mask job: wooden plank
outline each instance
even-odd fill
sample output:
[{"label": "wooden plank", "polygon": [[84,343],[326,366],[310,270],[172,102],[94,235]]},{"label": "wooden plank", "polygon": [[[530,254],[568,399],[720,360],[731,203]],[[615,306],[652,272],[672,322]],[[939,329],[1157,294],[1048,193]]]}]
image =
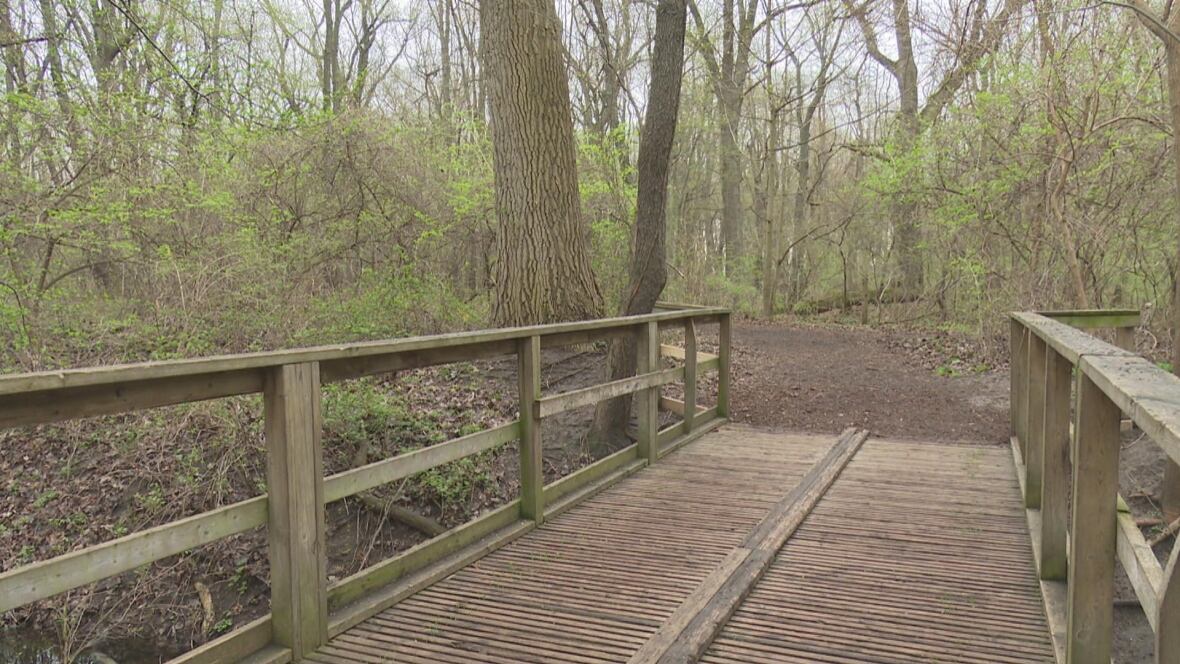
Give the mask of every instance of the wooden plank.
[{"label": "wooden plank", "polygon": [[1066,357],[1072,364],[1077,364],[1081,357],[1093,355],[1111,355],[1125,357],[1135,357],[1134,353],[1117,347],[1079,329],[1041,315],[1032,313],[1012,313],[1012,319],[1022,324],[1029,330],[1045,341],[1059,353]]},{"label": "wooden plank", "polygon": [[[267,649],[272,640],[271,617],[267,614],[168,661],[168,664],[229,664],[241,662],[260,650]],[[290,650],[282,649],[286,651],[286,661],[290,661]]]},{"label": "wooden plank", "polygon": [[519,499],[505,505],[405,551],[392,558],[384,560],[341,580],[328,589],[329,603],[334,615],[336,610],[377,592],[383,587],[416,572],[497,531],[508,527],[520,520],[520,510]]},{"label": "wooden plank", "polygon": [[681,412],[684,422],[685,433],[689,433],[693,430],[697,409],[697,385],[698,365],[701,355],[698,348],[695,323],[689,318],[684,324],[684,337],[685,341],[684,354],[685,363],[684,376],[684,407]]},{"label": "wooden plank", "polygon": [[518,395],[520,434],[519,457],[520,479],[520,517],[540,523],[543,519],[544,508],[541,423],[538,404],[541,391],[540,373],[541,369],[540,338],[533,336],[521,341],[518,350]]},{"label": "wooden plank", "polygon": [[324,486],[325,501],[329,503],[438,466],[500,446],[519,439],[520,433],[520,422],[518,420],[507,424],[406,453],[333,475],[325,479]]},{"label": "wooden plank", "polygon": [[498,341],[526,339],[533,336],[551,336],[571,332],[624,328],[652,321],[669,324],[691,318],[699,320],[728,312],[721,308],[696,309],[525,327],[519,327],[322,346],[294,349],[188,359],[104,366],[100,367],[17,374],[0,377],[0,395],[98,385],[107,385],[253,369],[269,369],[283,365],[312,362],[326,362],[449,347],[476,346]]},{"label": "wooden plank", "polygon": [[548,505],[561,498],[593,482],[638,459],[638,445],[632,444],[546,486],[544,490],[545,494],[544,504]]},{"label": "wooden plank", "polygon": [[698,361],[697,369],[698,375],[712,371],[720,371],[720,359],[715,357],[705,360]]},{"label": "wooden plank", "polygon": [[635,400],[637,410],[638,430],[637,440],[639,457],[647,460],[648,464],[654,464],[658,458],[659,447],[658,440],[658,401],[660,393],[660,385],[670,382],[683,374],[683,369],[659,370],[659,329],[655,322],[649,322],[642,330],[637,339],[637,371],[639,375],[630,380],[646,379],[643,389]]},{"label": "wooden plank", "polygon": [[1180,462],[1180,378],[1160,368],[1142,357],[1085,357],[1080,366],[1080,371],[1085,372],[1122,411],[1128,413],[1140,428],[1175,461]]},{"label": "wooden plank", "polygon": [[640,375],[578,389],[538,399],[538,417],[544,418],[573,409],[595,404],[602,401],[674,382],[683,376],[684,368],[671,368],[640,373]]},{"label": "wooden plank", "polygon": [[[686,347],[683,348],[667,344],[661,344],[660,349],[661,356],[684,361],[690,355],[687,351],[688,344],[686,340]],[[717,355],[700,351],[697,352],[698,360],[707,360],[717,358]],[[695,322],[688,318],[688,322],[693,322],[694,335],[695,337]]]},{"label": "wooden plank", "polygon": [[1014,316],[1010,319],[1009,327],[1010,363],[1010,433],[1017,441],[1022,451],[1024,446],[1023,419],[1022,415],[1026,400],[1022,391],[1025,384],[1023,373],[1027,366],[1026,355],[1028,333],[1026,328],[1022,322]]},{"label": "wooden plank", "polygon": [[269,503],[268,533],[271,577],[272,626],[274,643],[290,649],[295,661],[327,641],[327,575],[323,477],[321,396],[318,363],[303,363],[278,367],[268,373],[264,389],[265,434],[268,453],[267,476]]},{"label": "wooden plank", "polygon": [[1026,376],[1027,381],[1025,417],[1027,423],[1026,466],[1026,507],[1036,509],[1041,505],[1045,410],[1046,368],[1047,343],[1039,337],[1031,336],[1028,343]]},{"label": "wooden plank", "polygon": [[1135,522],[1135,518],[1128,512],[1119,512],[1117,516],[1116,554],[1128,577],[1146,616],[1153,629],[1157,629],[1158,609],[1158,599],[1163,580],[1163,569]]},{"label": "wooden plank", "polygon": [[267,497],[261,496],[135,533],[97,545],[0,573],[0,613],[94,582],[135,569],[141,566],[264,524],[267,519]]},{"label": "wooden plank", "polygon": [[681,425],[672,425],[661,431],[660,438],[660,454],[661,458],[692,442],[729,421],[725,419],[714,417],[706,420],[698,419],[694,430],[689,433],[680,433],[684,430]]},{"label": "wooden plank", "polygon": [[1135,309],[1099,309],[1095,310],[1073,310],[1041,311],[1037,313],[1045,317],[1080,329],[1137,327],[1141,321],[1140,311]]},{"label": "wooden plank", "polygon": [[226,371],[193,376],[169,377],[127,384],[104,384],[4,394],[0,395],[0,428],[5,428],[47,423],[77,418],[105,415],[258,392],[262,387],[262,374],[257,370]]},{"label": "wooden plank", "polygon": [[[728,418],[729,412],[730,387],[732,368],[732,322],[729,313],[720,314],[719,336],[717,406],[718,417]],[[704,371],[703,367],[697,368]]]},{"label": "wooden plank", "polygon": [[773,560],[776,553],[811,511],[867,438],[867,432],[846,430],[823,458],[814,465],[797,485],[787,492],[745,538],[677,608],[654,635],[628,660],[630,664],[671,663],[696,662]]},{"label": "wooden plank", "polygon": [[[536,522],[516,519],[517,506],[514,502],[511,510],[501,509],[467,525],[472,526],[478,523],[481,527],[468,529],[462,537],[449,537],[450,550],[422,565],[404,569],[393,579],[382,579],[381,583],[373,586],[373,591],[357,598],[332,614],[329,633],[334,637],[414,593],[435,583],[513,541],[536,527]],[[491,531],[484,530],[491,525],[499,526]],[[501,523],[509,515],[512,519],[506,524]],[[479,535],[475,540],[467,541],[467,539]]]},{"label": "wooden plank", "polygon": [[1070,467],[1070,418],[1072,379],[1072,365],[1055,350],[1047,349],[1045,360],[1044,402],[1042,472],[1039,570],[1041,578],[1047,580],[1065,580],[1067,573],[1067,562],[1065,542],[1068,524]]},{"label": "wooden plank", "polygon": [[1155,651],[1157,664],[1169,664],[1180,661],[1180,576],[1177,571],[1180,546],[1173,545],[1158,593],[1157,619],[1153,625],[1155,629]]},{"label": "wooden plank", "polygon": [[1118,489],[1118,455],[1120,447],[1120,410],[1085,373],[1079,373],[1074,486],[1087,489],[1072,492],[1072,520],[1067,589],[1068,597],[1066,660],[1068,664],[1110,664],[1112,638],[1114,569],[1116,553],[1116,501]]}]

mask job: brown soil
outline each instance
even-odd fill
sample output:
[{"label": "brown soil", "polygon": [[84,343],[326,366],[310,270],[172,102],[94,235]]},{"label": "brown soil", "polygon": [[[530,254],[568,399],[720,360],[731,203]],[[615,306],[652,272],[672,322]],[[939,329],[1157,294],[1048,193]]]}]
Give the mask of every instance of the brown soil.
[{"label": "brown soil", "polygon": [[[807,431],[834,432],[850,426],[867,428],[876,435],[1003,444],[1008,438],[1008,380],[1006,371],[985,370],[991,366],[984,358],[963,358],[972,352],[945,334],[889,332],[862,328],[737,324],[734,331],[734,380],[731,402],[732,419],[752,424]],[[950,345],[950,353],[938,349]]]}]

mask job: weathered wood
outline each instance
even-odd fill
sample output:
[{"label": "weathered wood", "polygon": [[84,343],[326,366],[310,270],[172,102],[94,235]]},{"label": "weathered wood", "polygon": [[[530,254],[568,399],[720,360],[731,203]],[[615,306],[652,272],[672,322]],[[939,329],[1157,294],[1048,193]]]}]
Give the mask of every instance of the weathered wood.
[{"label": "weathered wood", "polygon": [[1080,364],[1079,370],[1087,374],[1122,411],[1130,414],[1136,424],[1175,461],[1180,462],[1180,377],[1163,370],[1142,357],[1109,357],[1087,356]]},{"label": "weathered wood", "polygon": [[1072,520],[1067,589],[1068,597],[1066,664],[1106,664],[1110,663],[1112,636],[1114,568],[1116,553],[1116,501],[1118,489],[1118,457],[1120,446],[1120,410],[1085,373],[1080,373],[1078,380],[1078,419],[1073,486],[1085,489],[1072,491]]},{"label": "weathered wood", "polygon": [[714,416],[708,419],[698,419],[694,431],[687,433],[683,432],[683,422],[672,425],[660,431],[660,454],[661,458],[694,441],[728,421]]},{"label": "weathered wood", "polygon": [[561,498],[593,482],[638,459],[638,446],[633,444],[624,448],[550,484],[545,487],[545,504],[549,505]]},{"label": "weathered wood", "polygon": [[1010,347],[1010,425],[1011,435],[1015,438],[1023,454],[1025,447],[1024,420],[1023,413],[1027,402],[1023,390],[1025,385],[1024,372],[1027,367],[1027,346],[1028,332],[1023,323],[1014,316],[1010,321],[1009,341]]},{"label": "weathered wood", "polygon": [[[272,640],[271,616],[268,614],[168,661],[168,664],[231,664],[241,662],[248,657],[270,645]],[[290,662],[290,651],[286,650],[286,658]]]},{"label": "weathered wood", "polygon": [[1036,509],[1041,505],[1045,410],[1046,368],[1047,343],[1037,336],[1031,336],[1028,342],[1027,355],[1027,381],[1026,400],[1027,441],[1025,450],[1027,467],[1026,492],[1026,507]]},{"label": "weathered wood", "polygon": [[291,649],[293,659],[298,660],[327,640],[327,575],[323,477],[321,396],[318,364],[312,362],[278,367],[268,372],[264,389],[265,434],[268,453],[267,476],[269,503],[268,537],[270,559],[273,638],[276,644]]},{"label": "weathered wood", "polygon": [[1127,351],[1136,352],[1136,342],[1135,338],[1136,326],[1130,326],[1128,327],[1117,327],[1115,331],[1115,345]]},{"label": "weathered wood", "polygon": [[1158,597],[1163,581],[1163,570],[1151,547],[1136,524],[1135,519],[1129,512],[1118,512],[1117,518],[1116,549],[1117,556],[1129,579],[1142,608],[1153,629],[1157,628]]},{"label": "weathered wood", "polygon": [[519,456],[520,480],[520,517],[540,523],[543,519],[543,482],[541,421],[538,415],[538,402],[541,392],[540,372],[541,368],[540,347],[540,337],[532,336],[520,341],[518,352],[518,392],[520,435]]},{"label": "weathered wood", "polygon": [[1039,570],[1041,578],[1047,580],[1065,580],[1067,575],[1066,534],[1068,525],[1070,466],[1070,418],[1072,379],[1072,365],[1054,350],[1048,348],[1045,354],[1044,410],[1042,441],[1042,468]]},{"label": "weathered wood", "polygon": [[[730,315],[726,313],[720,314],[719,333],[717,407],[718,417],[728,418],[729,411],[730,388],[732,368],[732,323]],[[697,370],[705,370],[702,366]]]},{"label": "weathered wood", "polygon": [[287,364],[314,362],[332,362],[350,359],[450,347],[473,347],[499,341],[514,341],[536,336],[551,336],[572,332],[606,330],[630,327],[652,321],[665,324],[676,324],[686,318],[701,320],[728,312],[720,308],[704,308],[525,327],[507,328],[385,340],[179,360],[160,361],[65,370],[6,375],[0,378],[0,395],[98,385],[111,385],[252,369],[268,369]]},{"label": "weathered wood", "polygon": [[681,413],[684,423],[685,433],[693,431],[697,408],[697,380],[698,368],[697,364],[700,359],[701,354],[698,349],[695,323],[689,318],[684,325],[684,358],[685,363],[684,374],[684,408]]},{"label": "weathered wood", "polygon": [[261,496],[125,536],[114,540],[0,573],[0,613],[106,578],[264,524],[267,519],[267,497]]},{"label": "weathered wood", "polygon": [[1097,309],[1095,310],[1073,310],[1041,311],[1036,313],[1042,316],[1081,329],[1137,327],[1140,323],[1141,319],[1140,311],[1135,309]]},{"label": "weathered wood", "polygon": [[505,505],[455,528],[440,536],[419,544],[392,558],[384,560],[341,580],[330,587],[328,593],[329,605],[335,615],[337,609],[378,592],[381,588],[422,569],[498,530],[508,527],[520,520],[520,510],[519,499]]},{"label": "weathered wood", "polygon": [[[376,586],[374,591],[343,607],[332,615],[328,632],[334,637],[414,593],[427,587],[471,564],[486,555],[508,544],[536,527],[535,522],[515,519],[515,514],[501,510],[494,514],[512,514],[512,521],[490,532],[482,533],[479,539],[456,546],[452,550],[410,570],[406,570],[395,578]],[[484,523],[492,523],[496,521],[490,519]]]},{"label": "weathered wood", "polygon": [[1072,364],[1077,364],[1081,357],[1093,355],[1109,355],[1125,357],[1135,357],[1134,353],[1117,347],[1073,326],[1032,313],[1012,313],[1012,319],[1022,324],[1032,333],[1044,340],[1059,353],[1066,357]]},{"label": "weathered wood", "polygon": [[652,637],[628,660],[630,664],[652,663],[683,664],[697,661],[757,581],[761,578],[781,547],[808,515],[867,438],[867,432],[846,430],[823,458],[814,465],[797,485],[787,492],[745,538],[675,611]]},{"label": "weathered wood", "polygon": [[324,484],[325,501],[329,503],[438,466],[450,462],[485,451],[518,439],[520,435],[519,420],[508,424],[472,434],[335,474],[325,479]]},{"label": "weathered wood", "polygon": [[1180,575],[1177,571],[1180,554],[1180,546],[1173,545],[1158,593],[1157,619],[1153,624],[1155,631],[1155,661],[1159,664],[1172,664],[1180,660]]},{"label": "weathered wood", "polygon": [[[686,341],[686,347],[682,348],[677,346],[666,344],[661,344],[660,348],[661,356],[673,359],[685,361],[688,355]],[[702,361],[717,358],[717,355],[698,350],[697,356],[698,361]],[[695,334],[696,322],[693,320],[694,336]]]},{"label": "weathered wood", "polygon": [[649,464],[654,464],[658,457],[658,401],[660,393],[660,385],[665,384],[664,373],[669,379],[665,382],[670,382],[684,373],[682,369],[659,371],[660,362],[659,347],[660,336],[658,327],[655,322],[649,322],[641,330],[637,340],[637,370],[640,375],[635,378],[658,376],[660,379],[638,393],[634,406],[637,410],[638,432],[637,440],[639,457],[647,460]]},{"label": "weathered wood", "polygon": [[537,415],[542,419],[566,411],[595,404],[601,401],[637,392],[647,392],[653,387],[657,387],[674,382],[684,374],[684,368],[670,368],[642,373],[640,375],[569,391],[539,399]]}]

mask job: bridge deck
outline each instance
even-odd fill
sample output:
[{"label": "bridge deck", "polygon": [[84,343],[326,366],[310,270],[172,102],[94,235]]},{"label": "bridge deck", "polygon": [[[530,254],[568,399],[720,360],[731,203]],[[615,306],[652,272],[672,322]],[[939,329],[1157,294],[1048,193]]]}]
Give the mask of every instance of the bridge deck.
[{"label": "bridge deck", "polygon": [[[976,447],[870,440],[859,450],[713,640],[702,662],[886,662],[919,661],[1043,662],[1054,660],[1010,452],[1003,447]],[[630,660],[671,619],[693,609],[694,595],[833,445],[837,437],[770,433],[727,425],[545,523],[541,527],[343,633],[307,659],[317,662],[617,662]]]}]

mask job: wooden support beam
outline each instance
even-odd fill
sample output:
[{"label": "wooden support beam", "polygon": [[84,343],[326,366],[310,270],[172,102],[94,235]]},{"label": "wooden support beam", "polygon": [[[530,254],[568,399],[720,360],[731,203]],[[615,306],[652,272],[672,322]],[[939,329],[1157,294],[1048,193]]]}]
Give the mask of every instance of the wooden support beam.
[{"label": "wooden support beam", "polygon": [[1021,321],[1014,317],[1010,321],[1010,423],[1011,435],[1015,437],[1023,457],[1027,457],[1025,443],[1026,437],[1023,430],[1024,419],[1023,415],[1026,399],[1024,392],[1025,383],[1024,372],[1027,366],[1026,355],[1028,332]]},{"label": "wooden support beam", "polygon": [[1070,466],[1070,417],[1072,381],[1072,366],[1062,355],[1047,347],[1044,359],[1044,415],[1042,423],[1041,518],[1040,577],[1046,580],[1064,580],[1067,574],[1066,535],[1068,525]]},{"label": "wooden support beam", "polygon": [[1042,495],[1043,442],[1044,432],[1045,408],[1046,361],[1047,343],[1033,334],[1028,340],[1027,357],[1027,383],[1025,412],[1027,432],[1027,439],[1024,450],[1027,467],[1025,502],[1027,508],[1036,509],[1040,507]]},{"label": "wooden support beam", "polygon": [[267,467],[269,519],[268,524],[273,634],[274,644],[289,648],[296,661],[327,641],[327,602],[326,533],[324,507],[320,378],[318,362],[278,366],[268,371],[264,387],[265,433],[268,455]]},{"label": "wooden support beam", "polygon": [[684,333],[684,359],[685,363],[684,386],[684,410],[682,414],[685,433],[691,433],[693,429],[696,415],[697,387],[697,364],[699,356],[695,324],[691,319],[686,319]]},{"label": "wooden support beam", "polygon": [[660,386],[671,383],[682,376],[684,371],[681,367],[661,370],[656,370],[635,376],[595,385],[538,399],[537,416],[542,419],[570,410],[595,404],[602,401],[637,392],[646,393],[653,388],[658,390]]},{"label": "wooden support beam", "polygon": [[1180,576],[1177,572],[1180,547],[1173,545],[1158,596],[1158,611],[1155,625],[1155,663],[1160,664],[1170,664],[1180,661]]},{"label": "wooden support beam", "polygon": [[539,524],[543,521],[544,507],[541,425],[538,402],[541,390],[540,373],[541,362],[540,353],[541,341],[537,335],[521,340],[518,349],[518,393],[520,417],[520,446],[519,450],[521,495],[520,512],[522,518],[532,520]]},{"label": "wooden support beam", "polygon": [[717,401],[717,412],[719,417],[729,418],[730,389],[732,368],[731,364],[732,350],[732,323],[730,314],[727,312],[720,315],[719,332],[719,346],[718,355],[719,367]]},{"label": "wooden support beam", "polygon": [[[636,399],[638,426],[638,438],[639,458],[647,460],[649,464],[654,464],[658,457],[658,401],[661,387],[657,385],[640,391]],[[637,342],[637,370],[641,375],[657,372],[659,365],[659,331],[656,323],[650,322],[640,329]]]},{"label": "wooden support beam", "polygon": [[1072,499],[1072,522],[1068,572],[1066,664],[1109,664],[1111,656],[1113,617],[1113,595],[1116,547],[1118,476],[1118,456],[1120,448],[1120,410],[1084,372],[1079,372],[1075,460]]}]

